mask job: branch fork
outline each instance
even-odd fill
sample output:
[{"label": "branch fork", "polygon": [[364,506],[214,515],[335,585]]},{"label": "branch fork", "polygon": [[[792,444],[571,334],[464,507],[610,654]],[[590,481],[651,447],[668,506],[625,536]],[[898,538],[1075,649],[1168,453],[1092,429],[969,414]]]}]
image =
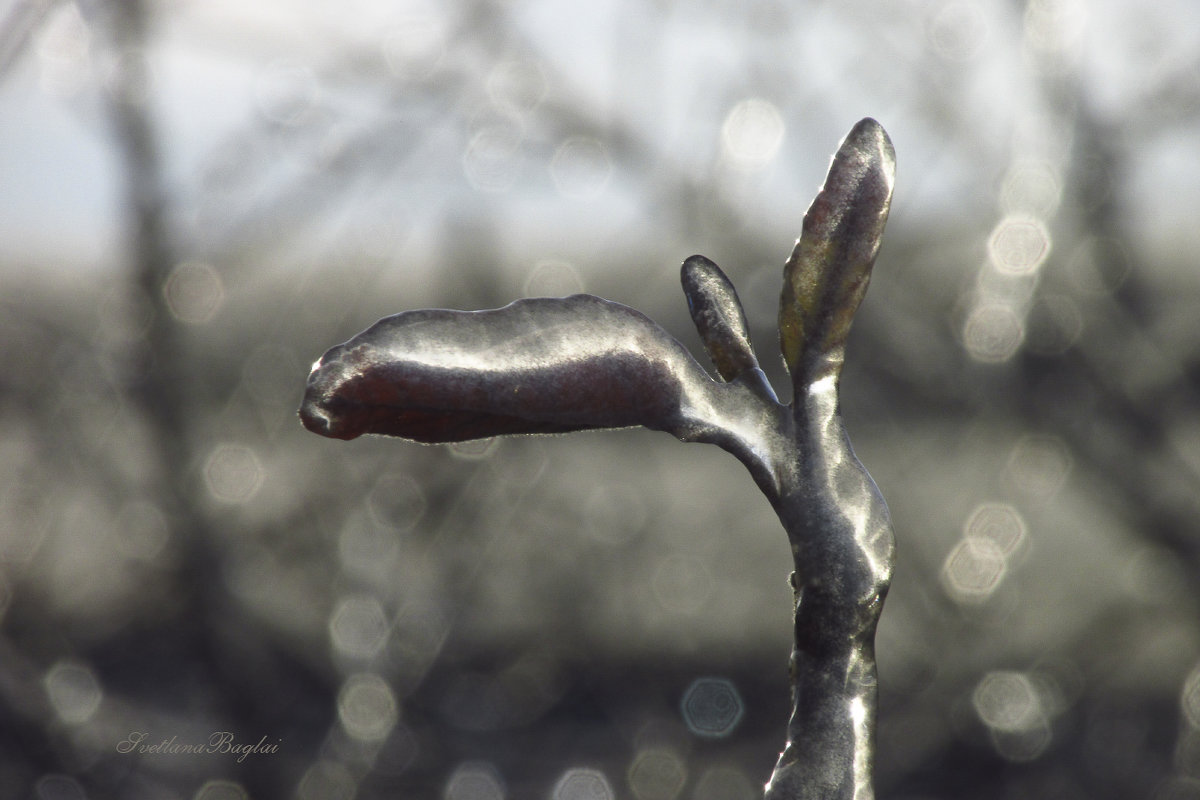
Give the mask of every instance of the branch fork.
[{"label": "branch fork", "polygon": [[779,313],[780,346],[792,383],[792,402],[781,404],[760,367],[735,288],[718,266],[699,254],[685,260],[680,275],[689,310],[717,375],[711,376],[678,341],[647,317],[628,307],[588,295],[520,300],[500,309],[474,312],[420,309],[388,317],[326,354],[313,366],[299,415],[314,433],[343,440],[374,432],[434,444],[493,436],[641,426],[670,433],[682,440],[715,443],[741,460],[776,511],[789,537],[794,560],[795,641],[790,664],[793,704],[787,742],[766,789],[766,800],[871,799],[876,705],[875,630],[893,571],[894,539],[886,506],[871,478],[855,456],[839,415],[838,386],[849,328],[867,287],[890,207],[895,165],[892,143],[879,123],[866,118],[853,127],[835,154],[825,183],[804,218],[802,233],[785,265]]}]

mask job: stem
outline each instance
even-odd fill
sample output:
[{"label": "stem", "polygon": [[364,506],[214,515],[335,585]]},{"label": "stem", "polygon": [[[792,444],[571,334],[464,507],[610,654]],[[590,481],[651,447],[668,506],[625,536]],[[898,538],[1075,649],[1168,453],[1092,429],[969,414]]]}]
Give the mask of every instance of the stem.
[{"label": "stem", "polygon": [[784,477],[785,493],[777,510],[791,541],[796,568],[791,579],[795,593],[795,642],[790,664],[793,704],[787,742],[766,790],[766,800],[871,799],[877,686],[874,641],[875,631],[891,577],[894,543],[887,509],[874,483],[854,455],[839,417],[836,374],[809,385],[807,393],[796,401],[794,419],[797,430],[795,467]]}]

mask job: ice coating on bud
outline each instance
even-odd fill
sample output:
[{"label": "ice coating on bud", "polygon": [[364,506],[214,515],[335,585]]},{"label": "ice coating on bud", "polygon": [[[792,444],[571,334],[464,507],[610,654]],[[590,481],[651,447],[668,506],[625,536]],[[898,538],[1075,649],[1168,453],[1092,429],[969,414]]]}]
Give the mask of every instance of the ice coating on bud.
[{"label": "ice coating on bud", "polygon": [[726,381],[733,380],[745,371],[759,368],[752,346],[746,317],[733,285],[716,264],[703,256],[695,255],[685,260],[681,272],[681,280],[692,318],[709,355],[720,376]]},{"label": "ice coating on bud", "polygon": [[895,169],[895,153],[888,135],[874,119],[862,119],[846,137],[833,158],[825,183],[805,215],[802,233],[785,267],[779,318],[781,350],[797,390],[829,373],[838,374],[844,357],[844,345],[855,313],[866,290],[890,208]]},{"label": "ice coating on bud", "polygon": [[674,431],[681,422],[682,393],[701,388],[708,378],[687,351],[655,323],[631,308],[587,295],[521,300],[500,309],[482,311],[420,310],[385,318],[351,340],[326,352],[310,374],[300,415],[308,430],[334,438],[351,439],[366,433],[390,435],[428,443],[451,442],[508,434],[557,433],[590,428],[646,427]]}]

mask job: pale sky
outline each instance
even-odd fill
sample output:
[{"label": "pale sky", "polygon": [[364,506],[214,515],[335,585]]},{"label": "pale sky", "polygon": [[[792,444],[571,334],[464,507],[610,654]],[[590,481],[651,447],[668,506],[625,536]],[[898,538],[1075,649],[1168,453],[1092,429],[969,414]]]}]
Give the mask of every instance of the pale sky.
[{"label": "pale sky", "polygon": [[[1040,0],[1023,22],[1008,3],[918,0],[879,5],[857,2],[798,10],[768,2],[725,8],[706,3],[651,4],[605,0],[581,4],[528,0],[503,4],[536,53],[523,63],[554,79],[555,89],[604,117],[624,120],[700,180],[723,163],[754,174],[747,202],[764,215],[792,216],[820,179],[826,163],[812,152],[827,152],[856,118],[875,115],[889,129],[901,155],[895,214],[924,224],[990,200],[1009,160],[1031,141],[1022,133],[1030,119],[1051,115],[1031,68],[1030,46],[1059,48],[1075,66],[1085,99],[1132,146],[1131,209],[1148,239],[1169,250],[1200,243],[1192,222],[1200,205],[1200,89],[1156,99],[1151,91],[1181,73],[1200,83],[1200,4],[1183,0],[1148,5],[1127,0]],[[396,72],[453,67],[479,71],[481,85],[496,76],[499,65],[476,63],[450,39],[458,6],[429,0],[325,2],[269,0],[254,2],[175,2],[162,12],[152,45],[153,101],[173,190],[185,196],[197,193],[197,176],[217,146],[236,147],[237,131],[337,93],[336,111],[351,128],[379,112],[368,94],[356,106],[354,86],[325,81],[326,70],[347,52],[373,54]],[[0,84],[0,253],[10,268],[39,257],[74,267],[107,266],[117,262],[119,178],[98,94],[106,77],[108,54],[73,2],[62,2],[50,12]],[[1142,128],[1132,111],[1174,103],[1183,121],[1162,132]],[[637,175],[582,187],[612,199],[607,213],[621,214],[620,192],[637,190]],[[779,96],[779,86],[800,87],[805,96]],[[556,198],[524,198],[542,210]],[[968,125],[972,141],[957,138]]]}]

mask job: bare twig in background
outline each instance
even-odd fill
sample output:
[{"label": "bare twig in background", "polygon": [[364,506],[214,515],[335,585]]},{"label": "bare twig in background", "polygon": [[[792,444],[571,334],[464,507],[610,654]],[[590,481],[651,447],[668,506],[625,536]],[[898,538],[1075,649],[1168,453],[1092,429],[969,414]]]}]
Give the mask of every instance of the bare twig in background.
[{"label": "bare twig in background", "polygon": [[[171,442],[127,392],[145,361],[156,289],[130,291],[134,251],[109,252],[133,205],[109,84],[124,79],[137,95],[139,60],[116,46],[103,3],[17,4],[6,14],[3,149],[9,194],[3,332],[0,547],[6,697],[42,696],[3,733],[11,763],[1,794],[30,795],[39,781],[75,780],[91,796],[194,796],[211,779],[267,795],[454,796],[468,784],[539,797],[603,776],[613,794],[695,800],[750,797],[782,720],[771,711],[785,682],[772,647],[788,624],[768,611],[788,590],[770,577],[780,556],[767,539],[730,544],[719,532],[754,518],[756,494],[691,449],[652,444],[649,458],[623,462],[623,435],[405,452],[357,441],[336,458],[289,430],[306,358],[394,307],[499,305],[535,287],[610,294],[639,274],[631,300],[687,343],[693,336],[666,265],[699,248],[717,257],[742,291],[760,347],[775,331],[767,309],[780,279],[773,242],[793,235],[798,215],[780,186],[806,180],[801,157],[867,109],[884,119],[906,162],[877,284],[856,322],[842,398],[857,448],[888,496],[904,544],[879,638],[881,795],[1123,798],[1187,792],[1197,772],[1196,639],[1196,435],[1192,171],[1199,62],[1187,0],[903,7],[656,6],[613,0],[582,25],[556,17],[545,3],[353,4],[324,19],[208,3],[147,4],[146,59],[168,277],[177,269],[176,345],[185,440]],[[285,740],[279,755],[242,765],[146,756],[134,762],[86,742],[117,742],[144,721],[175,734],[224,723]],[[740,694],[738,726],[713,748],[679,713],[687,686],[709,677]],[[193,574],[167,507],[181,501],[198,511],[216,562]],[[110,231],[83,250],[13,251],[39,207],[42,239],[72,244],[84,229]],[[127,199],[75,215],[91,183],[117,179],[108,195]],[[578,575],[555,545],[569,529],[594,571]],[[212,568],[209,616],[194,614],[192,578]],[[202,619],[220,668],[195,655]],[[630,57],[631,29],[653,42]],[[48,708],[39,739],[21,733]],[[729,493],[697,493],[683,475]],[[684,494],[695,504],[686,512],[663,499]],[[472,573],[482,551],[494,569]],[[162,458],[183,470],[167,480]]]}]

